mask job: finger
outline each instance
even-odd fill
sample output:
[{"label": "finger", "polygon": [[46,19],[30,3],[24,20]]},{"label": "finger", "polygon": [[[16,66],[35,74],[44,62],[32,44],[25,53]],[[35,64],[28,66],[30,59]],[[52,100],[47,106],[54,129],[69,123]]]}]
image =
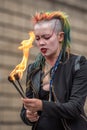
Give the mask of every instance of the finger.
[{"label": "finger", "polygon": [[31,111],[30,110],[26,110],[26,113],[29,115],[33,115],[35,114]]},{"label": "finger", "polygon": [[38,115],[34,115],[32,114],[26,113],[26,117],[29,119],[34,120],[38,119],[40,117]]},{"label": "finger", "polygon": [[38,116],[38,113],[37,112],[33,112],[32,111],[33,115]]},{"label": "finger", "polygon": [[27,110],[26,113],[30,115],[37,116],[38,116],[38,113],[36,112],[32,112],[34,111]]},{"label": "finger", "polygon": [[30,119],[31,122],[35,122],[38,121],[39,118],[34,118],[36,119]]},{"label": "finger", "polygon": [[28,103],[30,99],[28,98],[22,98],[22,101],[26,103]]},{"label": "finger", "polygon": [[27,108],[36,108],[36,105],[33,103],[24,103],[24,106]]},{"label": "finger", "polygon": [[39,118],[39,116],[37,116],[35,117],[26,115],[28,119],[32,122],[34,122],[38,120]]},{"label": "finger", "polygon": [[32,103],[36,102],[37,99],[33,98],[29,99],[31,98],[24,98],[21,100],[25,103]]},{"label": "finger", "polygon": [[29,110],[26,110],[26,115],[28,115],[32,117],[37,117],[38,115],[38,113],[37,112],[33,112]]},{"label": "finger", "polygon": [[24,104],[24,108],[26,109],[30,109],[28,108],[30,107]]},{"label": "finger", "polygon": [[32,105],[28,103],[24,103],[24,107],[28,109],[31,107],[32,107]]}]

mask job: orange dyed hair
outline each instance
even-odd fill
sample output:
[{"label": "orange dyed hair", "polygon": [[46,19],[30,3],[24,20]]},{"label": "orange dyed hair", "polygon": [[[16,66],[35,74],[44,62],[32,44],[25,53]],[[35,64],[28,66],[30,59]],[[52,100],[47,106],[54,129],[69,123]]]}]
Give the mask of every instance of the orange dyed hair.
[{"label": "orange dyed hair", "polygon": [[56,19],[56,18],[64,21],[67,17],[68,16],[64,14],[66,13],[59,11],[56,11],[52,12],[44,12],[36,13],[33,18],[34,23],[36,23],[43,20],[47,20]]}]

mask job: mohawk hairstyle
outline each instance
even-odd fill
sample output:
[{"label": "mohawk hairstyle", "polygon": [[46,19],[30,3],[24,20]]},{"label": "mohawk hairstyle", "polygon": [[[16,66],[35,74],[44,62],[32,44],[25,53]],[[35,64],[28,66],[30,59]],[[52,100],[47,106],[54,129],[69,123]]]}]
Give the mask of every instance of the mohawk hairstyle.
[{"label": "mohawk hairstyle", "polygon": [[69,55],[70,49],[70,41],[71,43],[70,34],[70,25],[68,19],[68,17],[64,12],[60,11],[54,11],[52,12],[43,12],[37,13],[33,16],[33,20],[34,24],[35,24],[41,21],[48,21],[52,19],[59,19],[62,25],[62,30],[64,33],[64,42],[63,40],[62,45],[64,52],[64,54],[67,50]]}]

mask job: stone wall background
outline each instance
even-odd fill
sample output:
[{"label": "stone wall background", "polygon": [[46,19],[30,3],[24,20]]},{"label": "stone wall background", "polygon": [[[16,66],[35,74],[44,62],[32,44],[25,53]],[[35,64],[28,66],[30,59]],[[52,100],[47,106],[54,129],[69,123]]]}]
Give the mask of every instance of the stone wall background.
[{"label": "stone wall background", "polygon": [[[65,12],[69,15],[69,19],[71,24],[72,46],[71,44],[72,52],[74,53],[87,56],[87,1],[85,0],[35,0],[0,0],[0,130],[10,130],[8,129],[15,130],[29,130],[30,127],[25,125],[21,120],[20,117],[20,112],[22,104],[20,96],[15,89],[12,84],[9,83],[7,79],[9,74],[14,68],[17,64],[19,64],[22,58],[22,52],[17,49],[23,39],[28,39],[28,33],[32,28],[32,23],[30,19],[33,14],[37,11],[41,11],[46,10],[44,11],[57,10],[61,10]],[[33,61],[35,57],[38,52],[38,50],[35,46],[30,52],[29,63],[33,62]],[[24,89],[25,89],[25,79],[26,71],[25,71],[21,84],[22,84]],[[85,109],[87,112],[86,106],[85,104]]]}]

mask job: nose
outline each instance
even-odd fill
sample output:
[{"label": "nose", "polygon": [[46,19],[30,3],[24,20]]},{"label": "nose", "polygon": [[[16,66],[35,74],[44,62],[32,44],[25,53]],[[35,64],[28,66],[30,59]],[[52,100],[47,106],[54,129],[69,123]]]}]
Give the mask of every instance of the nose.
[{"label": "nose", "polygon": [[42,39],[40,39],[38,42],[40,46],[43,46],[47,43]]}]

